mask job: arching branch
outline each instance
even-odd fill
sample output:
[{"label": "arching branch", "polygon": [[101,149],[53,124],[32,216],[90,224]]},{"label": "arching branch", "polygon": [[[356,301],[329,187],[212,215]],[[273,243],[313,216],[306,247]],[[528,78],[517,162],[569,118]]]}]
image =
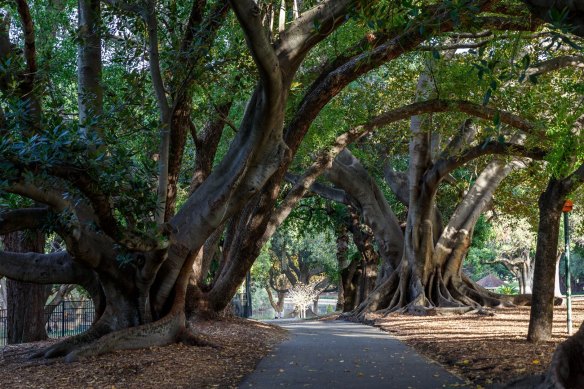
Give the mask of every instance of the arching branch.
[{"label": "arching branch", "polygon": [[8,234],[17,231],[21,231],[27,229],[37,229],[42,227],[46,222],[47,217],[49,214],[48,208],[24,208],[13,210],[0,213],[0,235]]},{"label": "arching branch", "polygon": [[[315,182],[310,187],[310,191],[326,199],[347,205],[353,205],[353,204],[346,192],[340,189],[334,188],[327,185],[321,183]],[[301,176],[288,172],[285,177],[286,180],[294,184],[299,180]]]},{"label": "arching branch", "polygon": [[545,157],[546,153],[544,150],[533,148],[527,148],[522,145],[506,142],[500,142],[496,140],[486,140],[488,141],[468,149],[460,155],[443,158],[436,162],[432,168],[426,174],[426,181],[430,187],[434,187],[439,181],[454,170],[475,159],[482,156],[494,154],[503,155],[512,155],[516,157],[522,157],[541,160]]},{"label": "arching branch", "polygon": [[558,70],[564,68],[568,67],[572,67],[584,69],[584,56],[567,55],[555,58],[534,64],[526,71],[526,76],[536,76]]},{"label": "arching branch", "polygon": [[4,251],[0,251],[0,274],[18,281],[45,284],[78,284],[82,285],[87,284],[94,278],[94,273],[90,268],[74,261],[72,257],[66,252],[61,252],[49,254],[29,253],[16,253]]}]

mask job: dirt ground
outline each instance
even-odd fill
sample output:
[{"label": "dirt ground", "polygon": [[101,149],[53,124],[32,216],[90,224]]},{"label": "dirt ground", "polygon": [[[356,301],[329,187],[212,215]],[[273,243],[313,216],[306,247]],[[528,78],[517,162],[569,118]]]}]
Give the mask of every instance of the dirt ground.
[{"label": "dirt ground", "polygon": [[[55,341],[0,347],[0,388],[214,388],[235,388],[242,377],[252,371],[259,360],[270,352],[271,348],[286,338],[286,332],[280,328],[259,322],[225,317],[218,322],[201,322],[195,326],[206,339],[220,346],[219,348],[186,346],[179,344],[161,348],[118,352],[73,363],[66,364],[59,360],[29,360],[29,355]],[[428,357],[437,361],[455,374],[476,385],[506,382],[524,375],[542,373],[549,363],[556,345],[566,338],[565,307],[557,307],[554,316],[554,336],[552,341],[539,344],[528,343],[525,339],[529,320],[529,306],[494,311],[494,316],[475,315],[422,317],[405,315],[392,315],[377,319],[375,324]],[[574,332],[584,320],[584,299],[574,303]]]},{"label": "dirt ground", "polygon": [[0,348],[0,388],[141,388],[235,388],[242,377],[252,371],[259,360],[271,351],[271,347],[285,339],[286,331],[280,328],[254,321],[250,321],[234,318],[229,318],[214,322],[199,322],[196,327],[206,339],[220,346],[219,348],[203,347],[192,347],[179,344],[166,347],[141,350],[122,351],[65,365],[60,359],[55,361],[29,360],[28,355],[55,341],[31,343]]},{"label": "dirt ground", "polygon": [[[504,383],[525,375],[543,373],[549,364],[556,345],[567,338],[566,307],[556,307],[554,314],[553,341],[534,344],[526,341],[529,318],[529,307],[516,307],[518,308],[496,310],[494,316],[475,315],[461,316],[433,316],[421,317],[402,315],[393,315],[375,320],[375,325],[415,348],[420,353],[439,362],[455,374],[466,379],[472,384],[479,385],[494,383]],[[573,308],[574,333],[584,320],[584,300],[574,301]]]}]

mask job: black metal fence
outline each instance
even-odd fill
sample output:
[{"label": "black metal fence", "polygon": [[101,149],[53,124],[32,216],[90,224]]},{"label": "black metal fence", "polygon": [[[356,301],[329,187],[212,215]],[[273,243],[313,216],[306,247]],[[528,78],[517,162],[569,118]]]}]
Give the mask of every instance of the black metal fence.
[{"label": "black metal fence", "polygon": [[[95,315],[95,309],[91,300],[81,300],[79,301],[63,301],[57,305],[48,305],[45,307],[46,323],[46,330],[49,338],[56,338],[74,335],[84,332],[90,327]],[[0,309],[0,345],[5,345],[7,338],[7,309]]]}]

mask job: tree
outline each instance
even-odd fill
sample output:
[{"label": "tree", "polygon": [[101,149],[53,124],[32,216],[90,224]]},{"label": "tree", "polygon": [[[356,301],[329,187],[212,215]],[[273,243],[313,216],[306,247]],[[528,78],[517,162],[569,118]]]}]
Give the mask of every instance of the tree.
[{"label": "tree", "polygon": [[317,296],[317,290],[316,285],[311,284],[307,285],[301,282],[299,282],[289,290],[288,295],[292,300],[294,304],[299,310],[299,318],[306,318],[306,310],[313,301]]},{"label": "tree", "polygon": [[519,290],[521,294],[531,294],[533,287],[533,273],[534,269],[532,256],[533,236],[528,225],[525,220],[518,220],[514,222],[505,219],[497,221],[495,228],[495,237],[497,244],[498,257],[490,263],[502,263],[517,279],[519,286]]},{"label": "tree", "polygon": [[[584,164],[562,179],[551,178],[545,191],[541,194],[539,202],[540,218],[535,262],[534,283],[538,287],[534,290],[528,334],[528,339],[532,341],[541,341],[551,338],[553,314],[554,287],[556,262],[562,209],[567,196],[584,183]],[[574,128],[579,133],[582,124],[577,122]]]}]

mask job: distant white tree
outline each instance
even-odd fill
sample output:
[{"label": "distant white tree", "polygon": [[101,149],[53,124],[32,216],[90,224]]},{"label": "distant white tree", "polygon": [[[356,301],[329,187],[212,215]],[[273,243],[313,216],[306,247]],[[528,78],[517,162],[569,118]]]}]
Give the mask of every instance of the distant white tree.
[{"label": "distant white tree", "polygon": [[289,289],[288,296],[299,310],[300,314],[300,318],[306,318],[306,310],[309,305],[312,304],[313,300],[318,296],[319,292],[315,287],[316,285],[313,283],[307,285],[299,281],[295,286]]}]

